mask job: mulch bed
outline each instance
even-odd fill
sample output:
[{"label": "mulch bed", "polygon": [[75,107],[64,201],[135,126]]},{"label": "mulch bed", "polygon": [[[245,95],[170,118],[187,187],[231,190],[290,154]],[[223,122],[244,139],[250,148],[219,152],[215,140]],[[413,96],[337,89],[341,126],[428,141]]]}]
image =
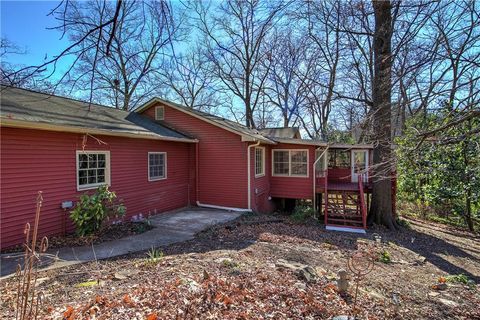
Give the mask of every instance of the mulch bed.
[{"label": "mulch bed", "polygon": [[[372,272],[361,281],[357,304],[358,319],[480,319],[480,296],[477,284],[447,283],[443,291],[433,288],[442,277],[463,273],[476,282],[480,276],[480,245],[478,241],[436,226],[432,230],[428,224],[412,223],[412,229],[394,233],[378,227],[365,236],[361,235],[326,231],[318,224],[295,224],[282,217],[249,215],[227,224],[216,226],[198,234],[195,239],[160,248],[165,256],[154,261],[142,252],[111,259],[42,272],[38,275],[42,280],[37,289],[42,291],[45,297],[41,310],[42,319],[219,319],[330,319],[334,316],[352,314],[355,288],[350,274],[350,291],[346,294],[340,294],[336,285],[337,272],[341,269],[347,269],[347,260],[364,246],[372,246],[379,252],[388,251],[393,261],[388,264],[377,261]],[[14,279],[2,283],[0,313],[4,318],[12,318],[15,293]],[[311,266],[319,275],[314,281],[307,281],[291,270],[277,267],[279,260]],[[380,243],[373,240],[373,231],[381,237]]]},{"label": "mulch bed", "polygon": [[[106,226],[94,234],[81,237],[75,234],[71,234],[64,236],[48,237],[49,244],[47,248],[52,249],[64,247],[75,247],[95,244],[120,239],[129,236],[143,233],[152,229],[153,228],[149,223],[142,221],[138,222],[124,221],[123,222]],[[11,253],[23,251],[23,246],[18,246],[10,248],[1,251],[1,253]]]}]

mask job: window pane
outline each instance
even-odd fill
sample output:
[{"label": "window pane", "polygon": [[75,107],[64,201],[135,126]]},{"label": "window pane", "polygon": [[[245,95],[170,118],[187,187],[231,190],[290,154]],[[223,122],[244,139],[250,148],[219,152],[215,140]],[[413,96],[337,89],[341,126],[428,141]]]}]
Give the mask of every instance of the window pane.
[{"label": "window pane", "polygon": [[292,175],[307,175],[307,164],[305,163],[292,163]]},{"label": "window pane", "polygon": [[293,151],[292,150],[291,155],[292,162],[306,162],[307,160],[307,152],[305,151]]},{"label": "window pane", "polygon": [[350,151],[346,150],[336,150],[336,167],[345,168],[350,168]]},{"label": "window pane", "polygon": [[255,151],[255,174],[257,175],[264,174],[264,157],[263,149],[259,148],[256,148]]},{"label": "window pane", "polygon": [[291,154],[291,170],[292,170],[291,174],[294,175],[307,175],[307,151],[292,151]]},{"label": "window pane", "polygon": [[274,174],[284,175],[288,175],[289,173],[289,151],[274,151],[273,156],[274,154]]},{"label": "window pane", "polygon": [[154,154],[149,154],[149,177],[150,179],[161,178],[165,178],[165,154],[158,154],[152,153]]},{"label": "window pane", "polygon": [[79,186],[95,185],[99,183],[103,183],[107,182],[106,176],[107,174],[107,157],[105,153],[82,153],[78,155],[78,182]]}]

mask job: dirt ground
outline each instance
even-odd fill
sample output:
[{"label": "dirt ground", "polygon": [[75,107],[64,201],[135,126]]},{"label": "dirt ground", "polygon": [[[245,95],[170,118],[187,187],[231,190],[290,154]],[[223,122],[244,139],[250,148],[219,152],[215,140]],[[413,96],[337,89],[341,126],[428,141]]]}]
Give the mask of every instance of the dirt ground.
[{"label": "dirt ground", "polygon": [[[114,259],[83,264],[61,269],[39,272],[38,288],[44,295],[39,318],[52,319],[315,319],[330,319],[338,315],[357,315],[358,319],[480,319],[480,291],[477,285],[480,280],[480,237],[435,224],[410,220],[410,229],[392,232],[379,228],[370,231],[365,235],[325,231],[323,226],[315,224],[294,224],[284,217],[277,216],[247,215],[227,224],[215,226],[197,235],[194,240],[161,248],[163,256],[158,251],[155,258],[149,258],[145,252]],[[355,284],[352,274],[349,270],[349,288],[347,293],[339,293],[337,285],[338,272],[342,269],[348,270],[347,260],[359,251],[383,258],[384,262],[376,261],[371,272],[360,281],[357,302],[354,310]],[[16,286],[13,278],[2,282],[1,317],[10,320],[14,315]]]}]

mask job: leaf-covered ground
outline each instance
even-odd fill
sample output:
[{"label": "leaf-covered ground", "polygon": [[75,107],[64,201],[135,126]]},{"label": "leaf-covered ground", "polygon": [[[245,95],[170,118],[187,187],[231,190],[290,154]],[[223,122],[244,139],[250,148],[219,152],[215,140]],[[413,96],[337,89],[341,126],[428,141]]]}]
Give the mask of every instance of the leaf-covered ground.
[{"label": "leaf-covered ground", "polygon": [[[164,258],[148,260],[145,252],[114,259],[83,264],[61,269],[40,272],[38,288],[45,295],[40,318],[53,319],[314,319],[329,319],[337,315],[357,313],[359,319],[480,319],[480,294],[476,285],[480,278],[480,239],[466,233],[411,220],[411,229],[400,232],[390,232],[382,229],[370,230],[366,236],[325,231],[321,225],[292,224],[285,218],[266,216],[245,216],[233,222],[214,227],[197,235],[194,240],[162,248]],[[353,310],[354,286],[351,278],[349,293],[339,295],[336,280],[338,270],[347,269],[347,259],[358,250],[373,252],[387,263],[377,261],[372,272],[360,282],[357,305],[357,310]],[[15,292],[14,280],[2,281],[2,316],[6,319],[12,318]],[[309,266],[315,269],[318,276],[308,281],[292,270],[279,267],[280,261]],[[435,289],[446,285],[437,286],[443,282],[447,285],[445,290]],[[381,237],[381,242],[374,241],[375,233]]]}]

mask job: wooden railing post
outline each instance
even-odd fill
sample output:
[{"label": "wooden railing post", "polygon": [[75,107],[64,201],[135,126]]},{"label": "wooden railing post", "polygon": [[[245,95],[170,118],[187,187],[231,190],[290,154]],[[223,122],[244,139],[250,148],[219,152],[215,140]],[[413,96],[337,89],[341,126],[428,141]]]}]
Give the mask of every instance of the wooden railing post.
[{"label": "wooden railing post", "polygon": [[364,196],[363,183],[363,176],[359,174],[358,179],[359,190],[360,204],[360,208],[362,216],[362,220],[363,228],[366,229],[366,215],[367,217],[366,211],[365,200]]},{"label": "wooden railing post", "polygon": [[328,223],[328,183],[328,169],[327,169],[323,172],[325,172],[324,177],[324,198],[325,196],[324,203],[324,207],[325,205],[324,212],[324,224],[327,225]]}]

